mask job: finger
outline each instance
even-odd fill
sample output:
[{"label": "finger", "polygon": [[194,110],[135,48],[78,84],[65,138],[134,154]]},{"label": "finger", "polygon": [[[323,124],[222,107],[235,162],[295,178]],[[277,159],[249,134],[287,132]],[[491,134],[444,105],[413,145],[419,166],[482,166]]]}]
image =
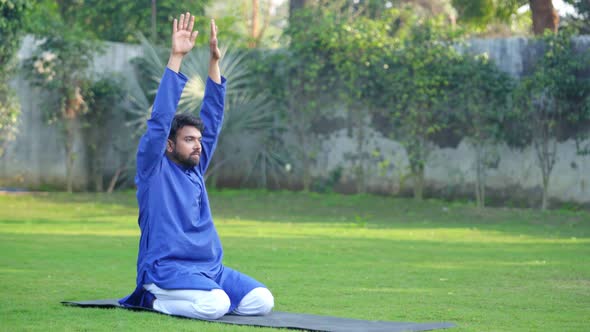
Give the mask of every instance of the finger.
[{"label": "finger", "polygon": [[195,17],[196,16],[191,16],[190,18],[190,22],[188,27],[188,31],[192,31],[194,27]]},{"label": "finger", "polygon": [[177,32],[178,30],[178,20],[175,18],[173,21],[173,32]]},{"label": "finger", "polygon": [[198,31],[193,31],[191,34],[190,39],[192,43],[194,43],[198,35]]},{"label": "finger", "polygon": [[178,28],[179,30],[183,29],[184,25],[184,14],[181,14],[179,20]]},{"label": "finger", "polygon": [[187,11],[185,15],[185,18],[184,25],[183,29],[187,29],[189,24],[190,18],[190,12]]},{"label": "finger", "polygon": [[211,38],[216,38],[217,33],[216,28],[215,22],[214,19],[211,19],[210,30],[211,28]]}]

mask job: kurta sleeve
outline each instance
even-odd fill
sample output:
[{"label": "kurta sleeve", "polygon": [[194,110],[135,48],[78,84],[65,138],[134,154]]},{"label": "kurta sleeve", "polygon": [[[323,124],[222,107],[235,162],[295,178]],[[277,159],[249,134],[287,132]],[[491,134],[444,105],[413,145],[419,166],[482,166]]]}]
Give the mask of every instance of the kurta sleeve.
[{"label": "kurta sleeve", "polygon": [[184,87],[188,79],[181,73],[177,73],[167,68],[162,78],[153,104],[151,117],[147,122],[147,130],[140,140],[137,153],[137,164],[136,183],[149,178],[163,158],[172,121],[174,116]]},{"label": "kurta sleeve", "polygon": [[226,86],[226,79],[221,76],[221,84],[216,83],[208,77],[206,85],[204,98],[200,114],[200,117],[204,124],[204,129],[202,135],[202,150],[201,159],[198,168],[202,174],[205,174],[215,150],[222,125]]}]

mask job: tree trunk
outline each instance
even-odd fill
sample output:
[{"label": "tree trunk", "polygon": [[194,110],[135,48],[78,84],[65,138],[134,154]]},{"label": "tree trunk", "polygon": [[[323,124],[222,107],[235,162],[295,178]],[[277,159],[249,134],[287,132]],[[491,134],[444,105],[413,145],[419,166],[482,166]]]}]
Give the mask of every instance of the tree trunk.
[{"label": "tree trunk", "polygon": [[104,181],[102,172],[103,168],[101,167],[96,167],[93,171],[93,177],[95,189],[96,192],[103,192],[104,190]]},{"label": "tree trunk", "polygon": [[305,192],[309,192],[311,188],[311,170],[310,172],[311,163],[309,154],[305,149],[303,152],[303,191]]},{"label": "tree trunk", "polygon": [[126,154],[126,158],[120,165],[116,170],[114,175],[111,178],[109,184],[107,188],[107,193],[111,194],[114,190],[118,181],[122,174],[124,174],[128,169],[129,161],[130,163],[131,153],[130,155],[129,152]]},{"label": "tree trunk", "polygon": [[306,157],[304,161],[304,166],[303,173],[304,171],[303,178],[303,191],[305,192],[309,192],[311,187],[311,176],[309,170],[308,162],[308,158]]},{"label": "tree trunk", "polygon": [[485,206],[485,173],[482,147],[479,143],[475,145],[476,151],[476,162],[475,160],[476,176],[475,186],[476,196],[477,208],[482,210]]},{"label": "tree trunk", "polygon": [[423,197],[424,172],[425,166],[425,157],[426,153],[424,149],[425,149],[424,142],[421,138],[410,138],[408,142],[404,145],[406,149],[408,157],[410,168],[410,175],[412,179],[412,183],[414,195],[415,200],[421,201]]},{"label": "tree trunk", "polygon": [[126,168],[125,166],[122,166],[118,168],[113,176],[110,181],[107,191],[109,194],[113,192],[115,188],[117,182],[119,178],[122,173]]},{"label": "tree trunk", "polygon": [[258,19],[259,7],[259,1],[257,0],[252,0],[251,22],[250,31],[250,40],[248,43],[248,47],[251,48],[255,48],[257,43],[256,42],[258,38],[258,25],[259,17]]},{"label": "tree trunk", "polygon": [[70,194],[73,190],[73,170],[74,158],[75,158],[73,150],[74,140],[74,124],[72,119],[65,119],[65,141],[65,145],[66,163],[66,189]]},{"label": "tree trunk", "polygon": [[554,8],[551,0],[529,0],[530,8],[532,13],[533,27],[533,31],[535,35],[542,35],[546,29],[548,29],[553,32],[557,32],[558,27],[559,23],[559,17],[557,13]]},{"label": "tree trunk", "polygon": [[90,175],[94,184],[94,188],[95,192],[104,192],[104,178],[103,174],[105,161],[104,160],[104,145],[100,142],[105,142],[108,137],[100,137],[105,135],[101,135],[100,131],[105,125],[99,122],[92,127],[88,129],[89,133],[86,137],[91,141],[88,144],[89,148],[87,150],[87,164],[89,165]]},{"label": "tree trunk", "polygon": [[424,177],[424,168],[423,166],[419,166],[414,172],[413,176],[414,178],[414,196],[415,200],[420,201],[424,200],[423,199],[423,195]]},{"label": "tree trunk", "polygon": [[548,191],[550,178],[552,171],[556,161],[556,154],[557,144],[555,140],[551,140],[546,137],[539,142],[534,142],[534,146],[536,151],[539,164],[541,169],[542,177],[542,182],[543,188],[541,209],[544,211],[548,208]]},{"label": "tree trunk", "polygon": [[[302,176],[303,192],[309,192],[311,188],[312,176],[311,177],[312,150],[308,144],[308,136],[310,132],[310,126],[306,114],[306,110],[303,108],[298,100],[294,98],[289,98],[289,105],[291,120],[294,124],[295,133],[299,145],[298,149],[302,167]],[[301,86],[293,88],[301,91],[304,89]]]},{"label": "tree trunk", "polygon": [[[248,48],[257,48],[260,44],[266,30],[270,24],[270,21],[273,10],[275,8],[272,1],[267,1],[266,12],[262,15],[260,8],[260,0],[252,0],[252,6],[250,14],[246,8],[244,13],[246,17],[250,17],[246,25],[247,30],[249,31],[249,35]],[[260,23],[262,19],[262,27]]]},{"label": "tree trunk", "polygon": [[543,176],[543,185],[542,202],[541,209],[542,211],[546,211],[548,207],[548,189],[549,181],[548,177]]},{"label": "tree trunk", "polygon": [[364,157],[365,153],[364,149],[366,145],[365,142],[365,131],[364,122],[362,116],[363,114],[359,111],[355,109],[355,115],[357,126],[357,138],[356,136],[357,143],[357,147],[356,151],[357,157],[357,193],[361,194],[366,192],[366,184],[365,167],[364,169],[365,162]]}]

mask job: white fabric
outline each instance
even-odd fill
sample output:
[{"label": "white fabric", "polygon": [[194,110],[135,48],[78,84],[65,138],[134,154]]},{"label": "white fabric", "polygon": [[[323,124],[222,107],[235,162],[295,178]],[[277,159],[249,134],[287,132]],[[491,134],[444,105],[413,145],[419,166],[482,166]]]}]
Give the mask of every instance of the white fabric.
[{"label": "white fabric", "polygon": [[227,313],[230,307],[230,300],[227,294],[222,289],[214,289],[210,291],[196,290],[165,290],[158,287],[154,284],[148,284],[143,287],[152,293],[156,298],[153,305],[153,309],[160,312],[173,315],[178,315],[193,318],[213,320],[221,317]]},{"label": "white fabric", "polygon": [[[143,287],[157,297],[153,304],[153,309],[166,314],[183,316],[193,318],[212,320],[217,319],[228,313],[231,303],[227,294],[222,289],[214,289],[210,291],[198,290],[168,290],[162,289],[154,284],[147,284]],[[233,313],[240,315],[264,315],[269,313],[274,306],[274,298],[267,288],[258,287],[246,294]]]},{"label": "white fabric", "polygon": [[274,306],[274,298],[270,291],[266,288],[258,287],[247,293],[241,301],[238,306],[233,312],[234,314],[247,316],[258,315],[265,315],[269,313]]}]

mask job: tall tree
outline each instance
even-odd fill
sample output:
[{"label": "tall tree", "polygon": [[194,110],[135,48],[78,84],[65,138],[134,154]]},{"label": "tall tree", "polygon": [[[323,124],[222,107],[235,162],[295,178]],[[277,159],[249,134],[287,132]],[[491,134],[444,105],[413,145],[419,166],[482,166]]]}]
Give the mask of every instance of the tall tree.
[{"label": "tall tree", "polygon": [[348,135],[357,143],[354,151],[350,153],[348,158],[353,165],[357,193],[362,193],[366,191],[366,180],[371,159],[371,153],[367,150],[370,139],[370,133],[367,128],[372,116],[380,105],[379,100],[383,92],[382,86],[378,83],[384,75],[390,74],[387,70],[387,64],[391,55],[391,50],[397,42],[391,29],[390,23],[392,19],[399,19],[399,15],[393,15],[393,9],[382,14],[379,19],[372,19],[365,15],[356,17],[351,13],[335,21],[331,35],[326,37],[326,45],[329,62],[337,80],[337,87],[340,92],[340,98],[346,109],[348,117]]},{"label": "tall tree", "polygon": [[559,16],[554,8],[551,0],[529,0],[530,8],[532,13],[533,25],[533,30],[534,34],[538,35],[542,35],[547,29],[553,32],[557,32],[558,27],[559,23]]},{"label": "tall tree", "polygon": [[572,44],[571,35],[564,33],[557,34],[545,34],[542,39],[545,50],[543,56],[536,65],[533,73],[523,78],[515,92],[515,99],[517,108],[516,121],[518,128],[518,136],[527,139],[533,145],[542,177],[542,202],[541,207],[544,211],[548,206],[548,195],[551,175],[557,160],[557,142],[577,134],[574,129],[590,120],[590,80],[583,75],[590,69],[590,58],[587,53],[576,53],[575,48]]},{"label": "tall tree", "polygon": [[287,91],[286,98],[286,116],[290,124],[290,129],[296,138],[297,142],[295,149],[296,159],[295,170],[300,172],[304,190],[308,191],[311,187],[312,178],[311,170],[319,149],[317,140],[312,137],[312,125],[323,115],[318,111],[322,109],[321,104],[325,98],[331,91],[326,91],[326,81],[331,80],[332,76],[326,70],[329,65],[328,39],[333,36],[336,19],[335,13],[330,8],[319,6],[309,6],[309,8],[299,9],[293,12],[289,26],[285,32],[290,39],[288,63],[286,65],[288,78],[285,83]]},{"label": "tall tree", "polygon": [[495,151],[495,144],[504,140],[506,130],[503,121],[510,111],[508,104],[509,95],[513,88],[512,80],[484,55],[471,56],[467,53],[455,68],[457,72],[456,77],[457,85],[454,90],[453,104],[457,107],[452,116],[458,120],[452,122],[460,130],[462,134],[475,150],[475,156],[473,163],[475,174],[475,195],[478,209],[485,207],[486,179],[488,169],[499,161],[499,157]]},{"label": "tall tree", "polygon": [[[71,24],[67,15],[67,9],[60,7],[61,3],[55,2],[41,3],[48,11],[47,16],[53,18],[49,21],[44,21],[46,26],[38,25],[32,28],[39,36],[41,40],[31,57],[25,61],[26,72],[32,84],[42,88],[45,93],[45,99],[42,105],[48,123],[54,124],[61,130],[65,153],[66,179],[66,187],[68,192],[73,191],[73,168],[76,157],[74,149],[76,140],[76,129],[80,115],[86,112],[88,108],[83,96],[85,87],[88,81],[88,68],[92,63],[94,57],[101,49],[101,44],[93,38],[92,34],[75,22]],[[37,19],[46,20],[46,18],[41,18],[37,8],[33,22]]]},{"label": "tall tree", "polygon": [[121,109],[120,105],[125,93],[121,78],[111,73],[103,73],[92,82],[88,82],[88,84],[83,90],[85,100],[88,108],[88,112],[84,113],[81,118],[83,125],[83,130],[86,142],[88,161],[87,169],[96,192],[103,192],[104,186],[103,175],[107,164],[106,159],[107,142],[114,142],[113,138],[114,134],[107,127],[109,121],[114,117],[116,113],[120,113]]},{"label": "tall tree", "polygon": [[21,38],[25,31],[23,28],[26,17],[31,6],[31,2],[26,0],[9,0],[7,1],[0,1],[0,41],[0,157],[2,157],[6,146],[9,142],[15,138],[17,126],[17,122],[20,112],[20,107],[15,93],[8,83],[14,71],[15,65],[15,56],[20,46]]},{"label": "tall tree", "polygon": [[402,46],[395,50],[391,57],[393,74],[388,78],[384,77],[383,82],[386,86],[385,96],[389,99],[390,113],[396,135],[399,140],[406,150],[414,186],[414,196],[416,200],[422,200],[426,166],[430,153],[434,147],[434,140],[437,134],[447,126],[448,122],[449,99],[454,82],[453,77],[453,69],[461,58],[455,47],[456,43],[455,37],[442,17],[422,21],[418,20],[413,24],[411,34],[402,41]]}]

